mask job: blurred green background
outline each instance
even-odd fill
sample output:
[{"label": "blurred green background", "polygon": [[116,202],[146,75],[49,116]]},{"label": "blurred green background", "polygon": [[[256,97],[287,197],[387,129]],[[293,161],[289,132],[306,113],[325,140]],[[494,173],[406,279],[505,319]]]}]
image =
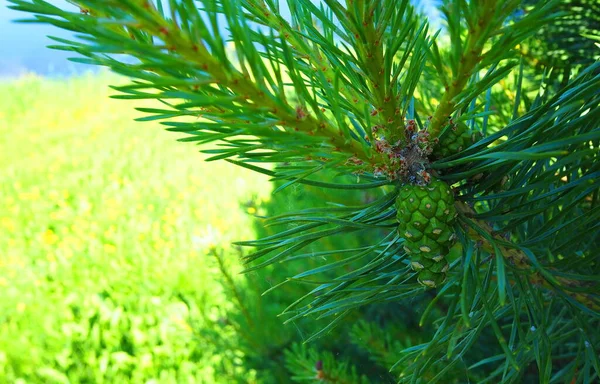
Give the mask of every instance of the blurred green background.
[{"label": "blurred green background", "polygon": [[219,315],[217,307],[227,308],[214,259],[207,253],[212,246],[223,250],[226,259],[238,260],[228,243],[254,237],[252,218],[261,199],[268,199],[271,187],[265,178],[224,162],[206,163],[194,146],[175,142],[176,134],[165,132],[152,123],[134,123],[133,119],[140,116],[130,103],[110,99],[108,85],[123,81],[109,74],[79,76],[63,81],[27,76],[0,83],[0,302],[0,383],[25,382],[144,382],[152,378],[161,383],[212,381],[214,373],[211,346],[198,340],[195,330]]}]

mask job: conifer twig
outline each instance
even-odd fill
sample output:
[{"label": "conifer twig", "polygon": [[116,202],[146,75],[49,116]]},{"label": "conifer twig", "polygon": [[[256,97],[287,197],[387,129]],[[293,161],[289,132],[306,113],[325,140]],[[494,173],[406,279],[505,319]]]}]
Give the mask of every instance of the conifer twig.
[{"label": "conifer twig", "polygon": [[[496,245],[500,250],[504,258],[513,266],[519,270],[528,270],[532,272],[527,276],[532,284],[544,287],[553,291],[557,289],[553,285],[540,271],[534,271],[528,256],[522,251],[515,246],[511,247],[504,245],[506,241],[501,235],[497,234],[489,224],[483,221],[474,218],[476,213],[468,204],[461,202],[456,202],[457,210],[467,217],[481,230],[485,231],[492,239],[497,240]],[[600,311],[600,303],[591,295],[584,293],[564,290],[565,293],[578,302],[595,311]],[[496,251],[493,243],[487,238],[482,236],[473,228],[468,225],[465,229],[470,238],[475,241],[486,252],[492,254]],[[583,284],[579,281],[558,277],[556,279],[563,287],[572,288],[582,288]]]},{"label": "conifer twig", "polygon": [[347,7],[362,7],[362,20],[356,20],[362,24],[355,27],[356,43],[357,52],[367,73],[367,80],[371,92],[374,97],[374,109],[377,113],[374,119],[382,129],[389,143],[405,142],[404,130],[405,126],[398,103],[398,96],[392,81],[386,77],[384,58],[384,47],[382,26],[375,25],[374,14],[376,2],[364,4],[356,4],[352,1],[346,0]]},{"label": "conifer twig", "polygon": [[[229,88],[240,97],[236,100],[249,108],[263,111],[268,110],[270,114],[279,120],[278,125],[290,132],[302,132],[311,136],[324,137],[329,145],[333,147],[334,152],[342,152],[355,157],[368,164],[379,164],[384,162],[383,156],[378,153],[366,153],[360,142],[347,137],[342,130],[333,126],[326,121],[313,116],[304,111],[296,110],[288,104],[283,108],[271,98],[252,80],[248,74],[235,70],[225,71],[223,64],[208,49],[201,41],[193,42],[183,33],[179,25],[173,21],[169,21],[162,17],[159,11],[149,1],[143,8],[144,15],[139,16],[140,24],[135,27],[149,32],[162,40],[172,53],[176,53],[212,76],[215,84]],[[140,12],[140,8],[130,9],[126,2],[112,2],[114,6],[122,9],[127,12]]]},{"label": "conifer twig", "polygon": [[[291,50],[295,52],[298,58],[307,59],[309,64],[314,72],[320,71],[326,73],[331,72],[331,63],[327,60],[326,56],[320,47],[313,43],[310,46],[307,41],[301,38],[301,31],[294,29],[286,19],[280,14],[271,12],[263,0],[248,0],[249,8],[252,12],[253,19],[252,20],[278,31],[285,41],[289,42]],[[356,92],[350,87],[346,85],[341,85],[339,91],[348,102],[355,105],[357,111],[361,111],[369,110],[371,107],[363,95]]]},{"label": "conifer twig", "polygon": [[483,11],[471,26],[469,24],[469,32],[466,41],[466,45],[460,57],[457,72],[446,87],[445,92],[431,120],[428,130],[432,137],[439,137],[449,117],[455,109],[456,104],[455,97],[463,91],[474,71],[481,59],[481,55],[490,32],[489,24],[493,19],[497,4],[497,0],[484,0],[478,8]]},{"label": "conifer twig", "polygon": [[[276,104],[247,77],[240,73],[228,75],[222,71],[222,65],[214,59],[203,45],[195,45],[189,41],[175,28],[165,25],[163,29],[154,32],[162,33],[163,37],[171,46],[176,47],[178,53],[191,60],[203,62],[203,66],[215,79],[217,83],[225,85],[257,106],[269,108],[271,113],[280,119],[281,125],[292,130],[299,130],[308,134],[328,137],[331,143],[338,151],[342,151],[355,156],[365,162],[370,163],[374,160],[368,157],[359,143],[353,140],[348,140],[332,126],[324,121],[320,121],[311,115],[299,116],[288,109],[282,109]],[[373,157],[381,157],[377,153]]]}]

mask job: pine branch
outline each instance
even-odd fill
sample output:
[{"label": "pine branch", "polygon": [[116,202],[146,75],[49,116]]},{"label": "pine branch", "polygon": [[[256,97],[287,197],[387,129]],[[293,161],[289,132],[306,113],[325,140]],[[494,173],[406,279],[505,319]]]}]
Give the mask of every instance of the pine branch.
[{"label": "pine branch", "polygon": [[[326,137],[336,150],[351,154],[366,162],[374,161],[364,151],[363,147],[355,141],[349,139],[325,120],[309,115],[305,115],[288,105],[284,105],[267,96],[264,85],[260,86],[257,82],[252,80],[249,76],[229,68],[229,73],[223,70],[222,62],[210,53],[205,45],[200,42],[195,42],[182,33],[182,27],[174,23],[167,23],[153,6],[148,6],[146,14],[142,17],[149,22],[138,26],[151,32],[165,41],[172,51],[175,51],[184,58],[197,65],[213,77],[213,83],[229,88],[242,98],[235,99],[248,108],[262,111],[266,109],[278,120],[279,125],[289,132],[300,131],[306,134]],[[136,9],[127,8],[123,6],[125,11],[132,12]]]},{"label": "pine branch", "polygon": [[[494,27],[498,28],[498,19],[494,20],[496,9],[499,5],[496,0],[488,0],[481,3],[481,7],[476,8],[477,13],[473,20],[467,20],[469,27],[469,33],[466,39],[464,51],[460,58],[458,66],[453,73],[453,77],[447,86],[442,99],[434,114],[428,129],[430,133],[433,137],[438,137],[446,123],[449,116],[454,112],[456,103],[454,99],[462,92],[473,73],[477,65],[481,60],[481,56],[486,42]],[[444,8],[452,36],[454,44],[460,46],[461,37],[459,36],[460,22],[460,2],[454,2],[452,9]]]},{"label": "pine branch", "polygon": [[398,327],[388,326],[384,327],[377,323],[361,320],[352,326],[350,333],[350,337],[351,341],[365,352],[370,360],[378,363],[384,367],[391,367],[398,360],[398,356],[402,350],[410,346],[419,343],[420,335],[410,334],[407,328],[401,324],[395,325]]},{"label": "pine branch", "polygon": [[291,348],[285,351],[285,359],[288,370],[293,373],[293,380],[300,382],[321,382],[331,384],[365,384],[369,382],[366,377],[358,374],[356,368],[349,361],[336,359],[332,353],[328,352],[319,352],[314,349],[304,345],[294,344]]},{"label": "pine branch", "polygon": [[[280,11],[273,2],[266,3],[262,0],[249,0],[243,4],[249,12],[248,16],[251,20],[274,30],[278,30],[280,34],[289,44],[291,49],[298,60],[306,60],[307,70],[304,75],[309,76],[316,72],[322,72],[331,80],[332,73],[339,65],[341,60],[350,61],[351,57],[346,53],[338,50],[334,53],[325,51],[324,47],[315,42],[315,37],[308,39],[307,35],[313,36],[318,35],[320,41],[328,40],[309,24],[296,22],[294,27],[280,15]],[[360,117],[366,111],[372,110],[372,106],[365,100],[366,96],[357,90],[354,79],[344,78],[344,84],[340,86],[339,90],[347,102],[356,117]],[[304,12],[311,13],[314,6],[310,3],[293,3],[289,5],[294,9],[309,8]],[[372,141],[371,131],[367,130],[368,138]],[[322,21],[323,29],[327,23]]]},{"label": "pine branch", "polygon": [[[339,6],[339,11],[351,16],[348,23],[353,28],[349,31],[356,37],[352,42],[357,55],[359,67],[364,69],[371,94],[375,97],[372,101],[373,107],[374,120],[381,131],[380,135],[387,138],[389,142],[394,143],[398,141],[405,142],[404,130],[405,128],[404,119],[398,103],[398,90],[396,86],[397,78],[392,78],[391,65],[393,54],[393,46],[390,41],[385,41],[384,32],[388,29],[398,25],[408,5],[408,1],[404,0],[399,4],[392,2],[375,2],[346,0],[346,10]],[[408,35],[411,28],[409,23],[398,35]],[[352,13],[348,9],[353,9]]]},{"label": "pine branch", "polygon": [[[452,78],[445,83],[445,92],[431,120],[428,130],[432,137],[439,137],[451,116],[456,110],[459,105],[466,106],[475,95],[479,95],[505,75],[506,70],[510,69],[511,65],[498,69],[492,68],[481,81],[473,81],[471,85],[468,84],[473,75],[490,64],[498,65],[501,60],[505,60],[511,57],[516,45],[535,31],[534,27],[543,25],[554,17],[551,12],[557,1],[540,4],[529,12],[527,16],[512,25],[506,26],[505,22],[521,2],[514,0],[485,0],[467,5],[457,1],[446,1],[443,10],[447,20],[454,54],[451,59]],[[463,15],[468,33],[463,43],[461,33],[465,28],[461,27]],[[438,71],[441,77],[445,79],[446,71],[438,65]],[[499,37],[496,41],[489,41],[494,37]],[[474,92],[470,92],[472,88],[479,88]],[[488,43],[493,45],[485,50]]]},{"label": "pine branch", "polygon": [[471,239],[477,243],[480,248],[489,254],[493,255],[499,252],[512,266],[521,271],[527,271],[527,277],[530,282],[537,286],[541,286],[557,294],[564,292],[576,302],[581,304],[588,309],[596,311],[596,316],[600,316],[600,297],[595,294],[580,292],[581,288],[585,288],[589,291],[593,291],[593,287],[580,281],[561,277],[555,277],[552,272],[559,272],[553,269],[545,269],[540,270],[541,265],[534,266],[527,253],[522,250],[518,245],[511,243],[504,238],[487,223],[482,220],[475,220],[476,212],[465,203],[457,202],[457,210],[470,219],[465,222],[464,229]]}]

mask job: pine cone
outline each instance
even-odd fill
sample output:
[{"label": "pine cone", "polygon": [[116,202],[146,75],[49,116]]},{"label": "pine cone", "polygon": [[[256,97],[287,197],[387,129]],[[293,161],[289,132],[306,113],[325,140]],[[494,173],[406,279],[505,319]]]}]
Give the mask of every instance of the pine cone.
[{"label": "pine cone", "polygon": [[445,258],[454,242],[455,237],[453,226],[456,215],[456,210],[454,204],[454,197],[450,188],[444,181],[434,180],[427,186],[411,185],[406,185],[402,188],[396,201],[397,215],[399,223],[398,229],[400,236],[405,238],[404,250],[410,255],[412,268],[418,272],[418,280],[421,284],[433,288],[439,285],[445,281],[448,264]]},{"label": "pine cone", "polygon": [[439,141],[433,153],[436,158],[444,158],[458,153],[472,145],[479,140],[480,136],[472,133],[470,131],[466,124],[462,122],[458,122],[445,129],[439,139]]}]

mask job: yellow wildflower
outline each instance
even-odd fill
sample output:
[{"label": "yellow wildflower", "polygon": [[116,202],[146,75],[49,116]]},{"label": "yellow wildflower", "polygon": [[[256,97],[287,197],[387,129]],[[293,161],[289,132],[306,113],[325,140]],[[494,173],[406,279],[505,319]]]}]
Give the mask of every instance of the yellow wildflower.
[{"label": "yellow wildflower", "polygon": [[116,246],[115,246],[112,244],[105,243],[103,247],[105,252],[111,254],[115,253],[117,249]]},{"label": "yellow wildflower", "polygon": [[42,236],[42,241],[47,245],[54,245],[59,239],[59,238],[52,229],[47,229]]},{"label": "yellow wildflower", "polygon": [[16,227],[14,221],[9,217],[3,217],[0,221],[0,222],[5,229],[10,232],[14,231]]}]

